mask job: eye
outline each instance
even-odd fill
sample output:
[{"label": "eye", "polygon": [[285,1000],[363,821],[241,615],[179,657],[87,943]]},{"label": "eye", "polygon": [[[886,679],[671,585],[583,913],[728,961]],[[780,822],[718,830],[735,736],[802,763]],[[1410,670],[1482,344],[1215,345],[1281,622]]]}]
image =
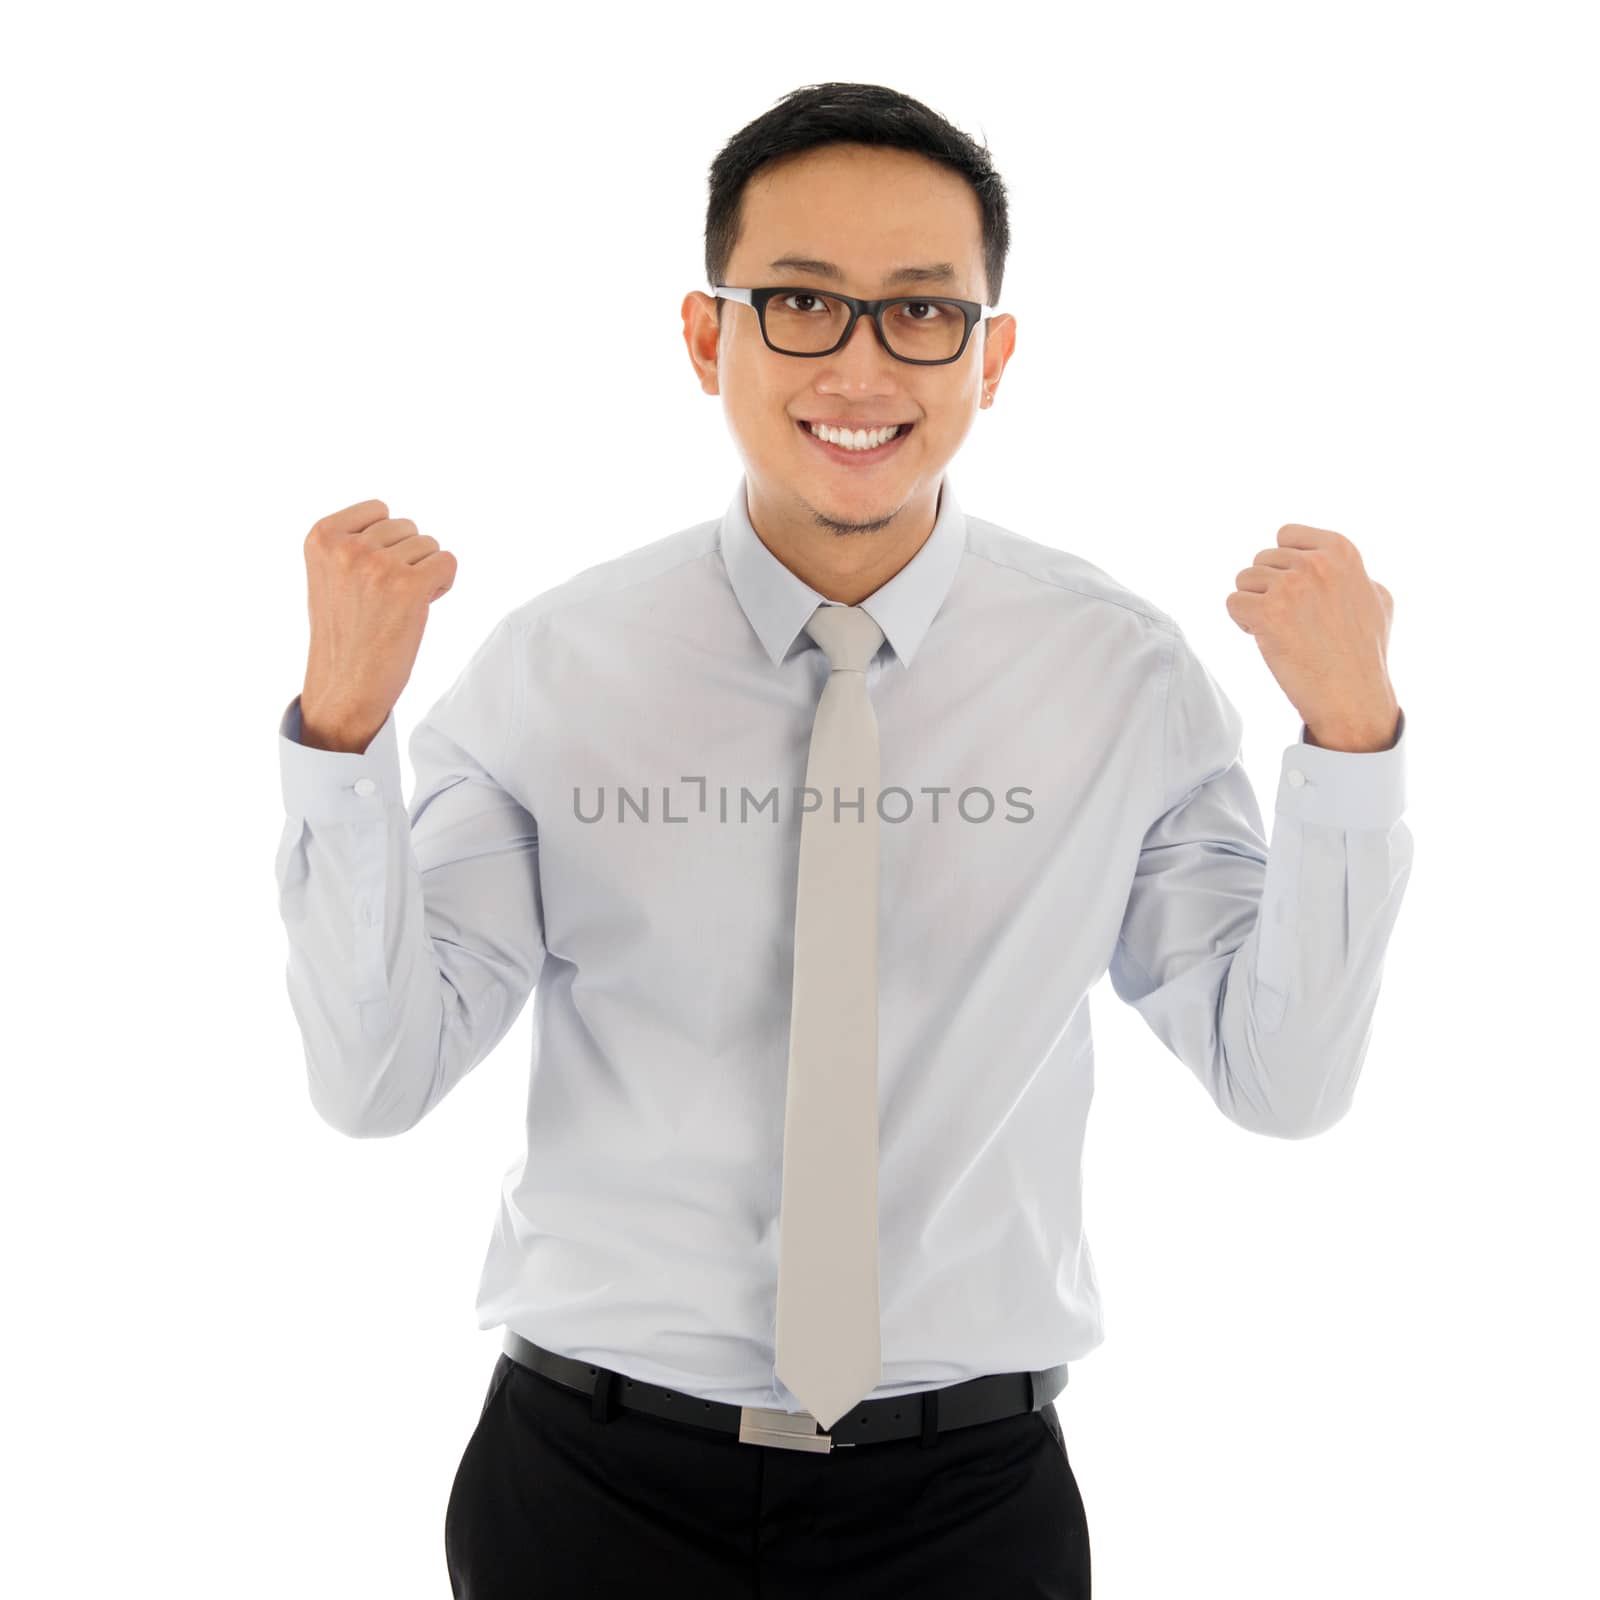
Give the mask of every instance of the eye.
[{"label": "eye", "polygon": [[907,318],[915,322],[924,323],[936,320],[943,314],[943,308],[937,301],[927,302],[908,302],[902,305],[899,309],[903,314],[913,310],[930,310],[934,315]]},{"label": "eye", "polygon": [[798,300],[819,301],[823,297],[814,293],[797,291],[783,296],[782,299],[786,309],[793,309],[789,303]]}]

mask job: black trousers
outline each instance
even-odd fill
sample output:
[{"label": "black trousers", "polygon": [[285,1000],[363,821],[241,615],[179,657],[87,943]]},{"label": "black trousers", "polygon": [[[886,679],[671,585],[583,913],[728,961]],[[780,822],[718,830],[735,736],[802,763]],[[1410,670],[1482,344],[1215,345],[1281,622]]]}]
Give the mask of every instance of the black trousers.
[{"label": "black trousers", "polygon": [[926,1448],[918,1437],[823,1453],[743,1443],[734,1436],[629,1410],[598,1421],[591,1400],[500,1353],[481,1414],[461,1457],[445,1516],[446,1560],[455,1600],[589,1600],[656,1595],[729,1600],[1089,1600],[1090,1552],[1086,1516],[1053,1403],[1031,1412],[943,1432]]}]

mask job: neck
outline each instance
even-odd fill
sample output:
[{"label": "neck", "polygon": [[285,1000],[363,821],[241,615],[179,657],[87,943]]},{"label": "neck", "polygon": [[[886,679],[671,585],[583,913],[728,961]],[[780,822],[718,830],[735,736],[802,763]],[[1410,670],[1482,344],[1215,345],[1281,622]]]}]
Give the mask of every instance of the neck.
[{"label": "neck", "polygon": [[770,496],[746,474],[746,506],[752,527],[765,546],[785,567],[828,600],[854,606],[881,588],[916,555],[933,531],[940,502],[940,481],[886,515],[854,520],[846,515],[817,507],[795,495]]}]

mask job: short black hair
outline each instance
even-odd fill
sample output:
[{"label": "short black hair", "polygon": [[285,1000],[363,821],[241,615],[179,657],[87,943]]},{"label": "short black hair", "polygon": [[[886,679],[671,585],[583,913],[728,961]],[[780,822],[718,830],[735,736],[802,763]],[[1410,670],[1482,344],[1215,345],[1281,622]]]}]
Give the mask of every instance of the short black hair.
[{"label": "short black hair", "polygon": [[[846,142],[891,147],[919,153],[960,173],[972,185],[980,203],[987,305],[998,303],[1009,240],[1006,188],[984,144],[980,144],[921,102],[888,87],[867,83],[829,82],[798,87],[732,136],[715,157],[709,172],[709,195],[705,231],[705,266],[709,285],[721,286],[741,230],[743,193],[752,175],[772,162],[820,146]],[[719,326],[724,299],[715,297]]]}]

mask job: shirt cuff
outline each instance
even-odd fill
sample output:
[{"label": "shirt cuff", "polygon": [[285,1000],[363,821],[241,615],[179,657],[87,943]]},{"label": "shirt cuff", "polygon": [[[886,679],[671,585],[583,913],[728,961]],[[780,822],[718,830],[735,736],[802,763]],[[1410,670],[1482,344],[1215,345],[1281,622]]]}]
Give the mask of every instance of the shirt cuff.
[{"label": "shirt cuff", "polygon": [[1334,751],[1309,742],[1307,726],[1302,722],[1298,742],[1285,749],[1275,805],[1280,813],[1304,821],[1341,827],[1386,829],[1401,817],[1406,807],[1405,780],[1405,712],[1400,709],[1394,745],[1382,751]]},{"label": "shirt cuff", "polygon": [[280,721],[280,775],[284,807],[288,814],[324,822],[366,821],[381,814],[389,803],[405,806],[393,709],[363,753],[324,751],[299,742],[302,729],[300,695],[289,703]]}]

